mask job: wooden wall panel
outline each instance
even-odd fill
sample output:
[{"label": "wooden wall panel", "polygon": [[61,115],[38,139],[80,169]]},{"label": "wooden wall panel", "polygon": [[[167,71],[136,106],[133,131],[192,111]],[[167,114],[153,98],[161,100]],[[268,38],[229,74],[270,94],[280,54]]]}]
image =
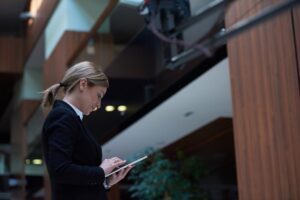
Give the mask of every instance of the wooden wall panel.
[{"label": "wooden wall panel", "polygon": [[82,41],[82,40],[86,38],[88,33],[80,32],[78,32],[66,31],[61,38],[49,58],[45,63],[44,68],[44,87],[47,88],[51,85],[57,83],[59,83],[68,67],[68,64],[69,60],[76,50],[77,50],[78,46]]},{"label": "wooden wall panel", "polygon": [[[291,199],[300,199],[300,192],[299,188],[300,180],[300,163],[298,158],[300,154],[300,125],[299,121],[300,117],[300,107],[299,84],[292,18],[291,12],[287,12],[261,25],[259,25],[235,38],[228,43],[228,56],[229,56],[234,116],[234,131],[237,165],[239,199],[270,199],[274,200]],[[225,24],[228,26],[239,20],[246,10],[251,10],[251,0],[238,1],[229,9]],[[255,9],[260,9],[273,3],[279,1],[263,1],[260,5],[256,5]]]},{"label": "wooden wall panel", "polygon": [[22,65],[23,61],[23,42],[22,38],[20,38],[12,36],[0,36],[0,73],[12,73],[21,74],[23,69]]}]

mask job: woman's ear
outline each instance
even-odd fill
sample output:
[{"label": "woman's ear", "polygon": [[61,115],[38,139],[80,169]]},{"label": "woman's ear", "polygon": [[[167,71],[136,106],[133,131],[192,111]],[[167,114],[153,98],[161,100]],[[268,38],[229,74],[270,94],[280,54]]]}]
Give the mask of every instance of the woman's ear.
[{"label": "woman's ear", "polygon": [[84,79],[80,79],[79,84],[79,89],[81,93],[87,86],[87,79],[83,78]]}]

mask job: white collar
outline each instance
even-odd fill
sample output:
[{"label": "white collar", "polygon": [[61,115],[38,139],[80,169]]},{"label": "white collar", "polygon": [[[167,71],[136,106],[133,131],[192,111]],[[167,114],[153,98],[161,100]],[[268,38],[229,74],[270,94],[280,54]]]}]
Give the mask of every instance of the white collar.
[{"label": "white collar", "polygon": [[75,106],[66,100],[62,100],[65,102],[72,107],[72,108],[80,118],[82,121],[83,117],[83,113]]}]

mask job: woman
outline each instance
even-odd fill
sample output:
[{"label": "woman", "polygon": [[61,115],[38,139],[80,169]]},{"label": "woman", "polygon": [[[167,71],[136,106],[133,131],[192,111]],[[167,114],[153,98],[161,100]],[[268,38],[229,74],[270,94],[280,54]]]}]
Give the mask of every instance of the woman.
[{"label": "woman", "polygon": [[[66,72],[61,82],[50,87],[44,91],[42,106],[45,109],[51,109],[44,123],[42,137],[44,157],[49,174],[52,190],[52,200],[70,200],[76,199],[81,200],[106,199],[105,193],[108,188],[122,180],[133,166],[131,166],[110,177],[109,179],[105,179],[105,175],[110,173],[114,169],[127,162],[117,157],[102,160],[102,150],[89,131],[83,126],[82,121],[83,115],[88,115],[101,107],[101,100],[104,96],[109,85],[108,80],[105,74],[91,62],[82,62],[70,68]],[[60,89],[64,90],[63,100],[56,100]]]}]

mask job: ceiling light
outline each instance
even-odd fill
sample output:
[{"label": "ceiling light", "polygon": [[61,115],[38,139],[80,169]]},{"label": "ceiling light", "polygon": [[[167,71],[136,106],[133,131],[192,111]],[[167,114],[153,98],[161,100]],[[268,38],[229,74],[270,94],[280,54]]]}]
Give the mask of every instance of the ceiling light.
[{"label": "ceiling light", "polygon": [[188,117],[194,114],[194,112],[193,111],[189,111],[185,113],[184,116],[187,117]]},{"label": "ceiling light", "polygon": [[33,159],[32,162],[34,165],[41,165],[43,163],[41,159]]},{"label": "ceiling light", "polygon": [[107,105],[105,108],[106,113],[107,112],[111,112],[115,110],[115,107],[111,105]]},{"label": "ceiling light", "polygon": [[128,108],[124,105],[120,105],[119,107],[118,105],[118,111],[121,112],[125,112],[127,109]]},{"label": "ceiling light", "polygon": [[32,13],[28,12],[24,12],[20,13],[19,17],[24,20],[31,19],[35,17]]}]

